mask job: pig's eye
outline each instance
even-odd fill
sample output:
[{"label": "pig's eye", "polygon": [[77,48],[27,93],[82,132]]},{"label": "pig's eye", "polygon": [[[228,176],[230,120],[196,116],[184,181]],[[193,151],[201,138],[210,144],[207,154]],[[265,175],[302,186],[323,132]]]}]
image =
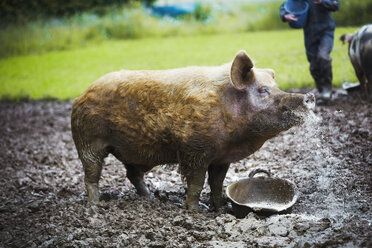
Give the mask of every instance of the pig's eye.
[{"label": "pig's eye", "polygon": [[258,91],[260,94],[269,94],[270,93],[270,89],[267,87],[266,86],[259,88]]}]

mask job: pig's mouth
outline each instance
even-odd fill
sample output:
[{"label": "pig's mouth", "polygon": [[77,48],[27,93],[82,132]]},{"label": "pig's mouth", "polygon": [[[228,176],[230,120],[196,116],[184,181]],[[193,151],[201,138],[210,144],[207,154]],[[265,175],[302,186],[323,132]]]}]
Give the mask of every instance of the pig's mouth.
[{"label": "pig's mouth", "polygon": [[303,111],[291,110],[292,111],[287,111],[283,112],[283,114],[282,118],[283,124],[286,124],[286,126],[292,126],[299,125],[303,124],[307,115],[307,111]]},{"label": "pig's mouth", "polygon": [[276,135],[281,132],[289,129],[294,126],[298,126],[304,124],[309,114],[309,110],[299,109],[297,110],[287,110],[283,112],[277,114],[275,119],[275,114],[271,113],[270,115],[264,114],[256,115],[253,121],[254,125],[249,126],[250,131],[257,134],[266,135]]},{"label": "pig's mouth", "polygon": [[299,126],[304,124],[307,120],[307,119],[311,118],[312,114],[310,113],[313,113],[311,109],[299,109],[297,110],[290,110],[283,112],[282,117],[282,123],[281,121],[282,127],[285,131],[286,130],[294,126]]},{"label": "pig's mouth", "polygon": [[315,98],[313,94],[309,93],[305,95],[300,97],[288,98],[285,99],[282,108],[283,112],[282,113],[282,120],[283,129],[288,129],[293,126],[296,126],[304,124],[309,115],[309,114],[315,106]]}]

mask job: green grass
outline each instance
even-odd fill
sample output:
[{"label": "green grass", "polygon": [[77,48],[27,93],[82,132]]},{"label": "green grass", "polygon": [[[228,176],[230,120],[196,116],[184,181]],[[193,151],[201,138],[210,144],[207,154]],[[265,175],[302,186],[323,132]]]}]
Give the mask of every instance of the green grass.
[{"label": "green grass", "polygon": [[[196,65],[218,65],[231,61],[238,50],[245,49],[254,60],[257,68],[273,68],[276,72],[276,79],[281,89],[305,87],[315,87],[310,75],[304,49],[302,30],[291,30],[287,31],[274,31],[187,37],[158,38],[118,41],[105,41],[98,45],[74,50],[49,52],[39,55],[18,56],[0,60],[0,97],[5,98],[18,99],[27,95],[33,99],[55,97],[61,99],[71,99],[79,95],[96,79],[106,73],[121,69],[131,69],[135,70],[150,69],[164,69]],[[336,31],[335,46],[332,53],[333,61],[334,86],[339,86],[345,81],[357,81],[347,54],[347,47],[337,40],[342,33],[355,31],[355,28],[341,28]]]},{"label": "green grass", "polygon": [[[76,49],[98,44],[108,40],[120,40],[150,38],[179,37],[202,35],[231,34],[242,33],[251,31],[276,30],[289,30],[288,25],[279,19],[279,8],[283,1],[279,0],[263,1],[258,0],[238,3],[234,1],[230,2],[226,1],[223,5],[207,4],[201,5],[195,13],[176,18],[159,18],[151,15],[148,9],[142,7],[138,1],[132,1],[119,7],[115,5],[101,8],[96,8],[82,12],[78,12],[71,16],[49,17],[39,17],[35,19],[31,18],[33,11],[21,15],[17,23],[4,21],[0,27],[0,59],[8,57],[33,54],[40,54],[52,51]],[[372,20],[372,0],[340,0],[340,9],[332,14],[338,26],[360,26]]]},{"label": "green grass", "polygon": [[191,14],[178,18],[158,18],[149,14],[147,10],[135,3],[116,8],[102,8],[103,13],[98,15],[91,12],[77,13],[73,16],[56,19],[45,19],[41,18],[21,24],[12,24],[8,26],[0,27],[0,58],[22,55],[35,54],[59,50],[69,50],[100,43],[106,40],[116,40],[163,37],[188,36],[211,34],[237,33],[255,30],[271,30],[278,27],[288,27],[278,19],[279,2],[269,3],[263,3],[235,4],[225,10],[213,9],[206,5],[199,9],[200,16],[204,13],[203,18]]}]

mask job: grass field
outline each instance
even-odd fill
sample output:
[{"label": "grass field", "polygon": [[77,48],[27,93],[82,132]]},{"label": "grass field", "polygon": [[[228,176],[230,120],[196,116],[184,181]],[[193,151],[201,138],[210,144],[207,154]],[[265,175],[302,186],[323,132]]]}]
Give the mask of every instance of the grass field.
[{"label": "grass field", "polygon": [[[245,49],[254,60],[257,68],[273,68],[276,72],[276,79],[280,88],[284,89],[306,87],[315,87],[310,75],[304,49],[302,30],[289,30],[287,31],[275,31],[187,37],[155,38],[121,41],[106,41],[98,45],[75,50],[49,52],[39,55],[33,55],[14,57],[0,60],[0,96],[4,99],[18,99],[26,96],[34,99],[54,97],[61,99],[72,99],[80,94],[95,80],[102,75],[115,70],[124,69],[140,70],[145,69],[163,69],[181,67],[193,65],[218,65],[231,61],[238,50]],[[334,86],[339,86],[345,81],[357,81],[347,54],[347,46],[341,44],[337,37],[346,32],[354,32],[356,28],[340,28],[336,31],[334,48],[331,55],[333,59]]]}]

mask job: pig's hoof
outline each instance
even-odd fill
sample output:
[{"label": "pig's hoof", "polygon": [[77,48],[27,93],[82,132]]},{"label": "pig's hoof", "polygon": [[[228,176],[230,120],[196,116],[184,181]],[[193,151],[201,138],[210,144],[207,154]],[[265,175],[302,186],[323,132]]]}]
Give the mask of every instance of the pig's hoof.
[{"label": "pig's hoof", "polygon": [[152,195],[150,191],[147,187],[142,187],[137,189],[137,194],[143,197],[148,199],[152,199]]},{"label": "pig's hoof", "polygon": [[221,199],[211,201],[210,203],[210,207],[212,211],[216,211],[216,212],[223,207],[227,205],[227,200],[225,198],[221,198]]},{"label": "pig's hoof", "polygon": [[231,211],[231,207],[227,206],[229,205],[228,204],[224,205],[217,209],[214,209],[215,212],[219,214],[221,214],[230,213]]},{"label": "pig's hoof", "polygon": [[192,203],[193,204],[185,202],[183,205],[183,208],[188,210],[197,212],[200,211],[198,204]]},{"label": "pig's hoof", "polygon": [[86,214],[87,214],[91,216],[95,215],[99,213],[99,207],[96,205],[87,205],[86,212],[85,210]]},{"label": "pig's hoof", "polygon": [[188,204],[186,201],[183,205],[183,208],[193,212],[196,212],[209,211],[209,207],[205,204],[201,202],[199,207],[199,203],[195,204],[194,203],[192,204]]},{"label": "pig's hoof", "polygon": [[98,201],[89,201],[88,199],[87,206],[86,204],[87,208],[93,207],[98,205],[97,204],[100,202]]},{"label": "pig's hoof", "polygon": [[155,196],[154,195],[150,193],[151,194],[143,194],[145,195],[139,194],[140,198],[141,197],[147,200],[151,200],[155,199]]}]

